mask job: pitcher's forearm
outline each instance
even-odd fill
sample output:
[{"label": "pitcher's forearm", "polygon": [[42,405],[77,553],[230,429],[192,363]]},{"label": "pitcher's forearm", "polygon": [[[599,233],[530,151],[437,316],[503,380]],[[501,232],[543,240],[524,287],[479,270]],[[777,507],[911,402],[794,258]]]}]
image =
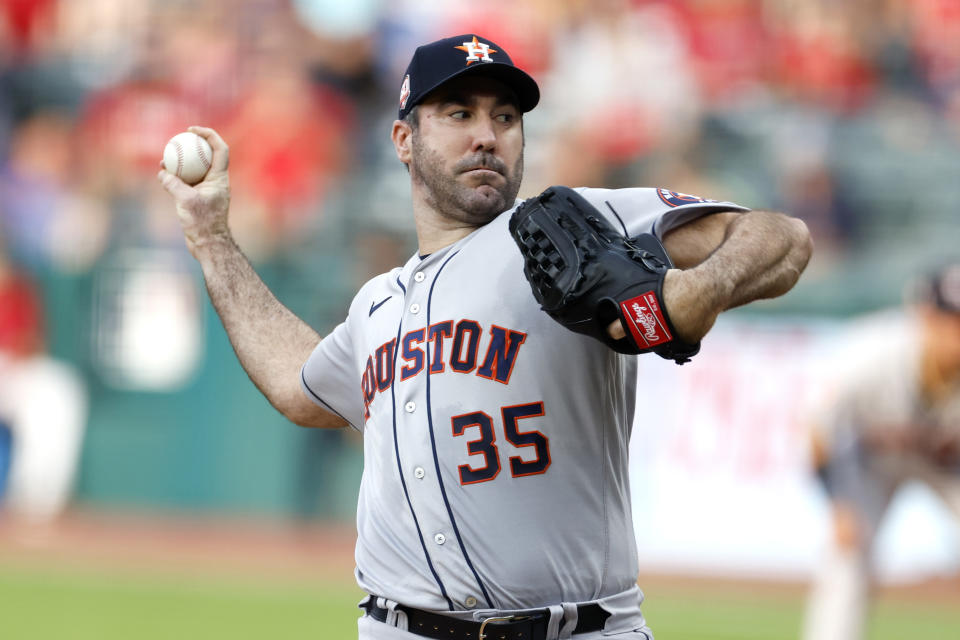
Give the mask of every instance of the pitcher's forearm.
[{"label": "pitcher's forearm", "polygon": [[683,269],[672,269],[666,275],[664,283],[664,303],[678,336],[688,343],[695,343],[703,338],[713,325],[719,313],[758,299],[780,296],[794,286],[810,258],[812,245],[806,226],[802,221],[779,213],[752,211],[738,214],[722,213],[691,222],[670,235],[668,250],[681,257],[680,265],[691,265]]},{"label": "pitcher's forearm", "polygon": [[217,132],[206,127],[189,127],[190,131],[204,138],[210,145],[213,155],[210,168],[201,183],[191,186],[163,168],[158,173],[158,180],[173,197],[188,249],[201,265],[210,297],[242,366],[256,386],[277,409],[293,422],[302,426],[337,427],[346,425],[343,419],[321,408],[306,397],[300,387],[300,369],[320,339],[317,333],[280,303],[261,280],[234,241],[229,231],[228,217],[230,200],[229,166],[229,148]]},{"label": "pitcher's forearm", "polygon": [[760,299],[777,297],[787,292],[795,285],[808,262],[812,251],[812,245],[805,224],[798,219],[781,214],[761,211],[743,213],[729,225],[725,239],[710,257],[692,270],[700,277],[712,283],[718,311],[732,308]]},{"label": "pitcher's forearm", "polygon": [[221,319],[239,361],[255,385],[277,409],[286,414],[304,401],[299,386],[299,370],[320,339],[319,334],[279,302],[263,282],[230,236],[223,234],[195,246],[194,253],[201,265],[211,301]]}]

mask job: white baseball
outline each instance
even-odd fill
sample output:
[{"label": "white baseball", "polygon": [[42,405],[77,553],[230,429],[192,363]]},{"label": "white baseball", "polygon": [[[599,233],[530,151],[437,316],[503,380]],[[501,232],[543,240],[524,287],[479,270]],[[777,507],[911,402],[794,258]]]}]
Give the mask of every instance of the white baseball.
[{"label": "white baseball", "polygon": [[163,165],[167,171],[177,176],[187,184],[194,185],[201,181],[211,166],[212,158],[212,150],[208,142],[200,136],[191,132],[184,132],[176,135],[167,143],[163,153]]}]

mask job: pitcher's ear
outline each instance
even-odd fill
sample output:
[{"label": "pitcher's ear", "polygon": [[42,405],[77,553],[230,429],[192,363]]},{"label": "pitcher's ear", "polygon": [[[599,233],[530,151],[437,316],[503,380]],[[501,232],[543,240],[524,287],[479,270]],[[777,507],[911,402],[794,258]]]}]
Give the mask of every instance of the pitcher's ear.
[{"label": "pitcher's ear", "polygon": [[412,133],[413,135],[412,127],[406,122],[399,120],[394,120],[391,137],[398,159],[405,164],[409,164],[411,160]]}]

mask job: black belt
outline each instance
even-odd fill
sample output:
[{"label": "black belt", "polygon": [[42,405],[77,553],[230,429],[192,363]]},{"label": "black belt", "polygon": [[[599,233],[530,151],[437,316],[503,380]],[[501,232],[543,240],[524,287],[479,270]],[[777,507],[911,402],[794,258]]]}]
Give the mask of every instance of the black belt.
[{"label": "black belt", "polygon": [[[462,620],[397,604],[396,609],[405,613],[407,617],[409,632],[428,638],[450,640],[545,640],[550,615],[548,610],[540,610],[516,616],[492,617],[484,621]],[[578,634],[602,630],[609,613],[597,604],[577,605],[578,614],[577,623],[572,633]],[[375,597],[372,597],[362,606],[375,621],[386,622],[389,610],[378,606]]]}]

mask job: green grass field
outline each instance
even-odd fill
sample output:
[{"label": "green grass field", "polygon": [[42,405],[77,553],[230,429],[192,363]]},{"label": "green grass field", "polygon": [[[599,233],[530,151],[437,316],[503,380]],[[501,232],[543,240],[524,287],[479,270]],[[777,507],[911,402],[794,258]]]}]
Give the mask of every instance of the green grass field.
[{"label": "green grass field", "polygon": [[[358,589],[350,583],[317,583],[298,580],[208,577],[123,571],[109,572],[50,567],[40,569],[0,564],[0,638],[11,640],[159,640],[199,638],[204,640],[323,639],[356,638]],[[801,600],[796,594],[766,593],[721,589],[714,593],[702,587],[692,590],[676,587],[648,589],[645,612],[659,640],[795,640],[801,613]],[[875,615],[870,640],[955,640],[960,637],[960,607],[943,604],[895,603],[884,600]]]},{"label": "green grass field", "polygon": [[[803,606],[802,594],[765,593],[738,589],[731,591],[719,589],[712,596],[701,587],[692,594],[672,587],[666,590],[648,589],[644,612],[658,640],[798,640]],[[869,640],[960,640],[960,602],[949,605],[942,602],[919,604],[915,601],[898,603],[884,596],[871,617]]]},{"label": "green grass field", "polygon": [[352,584],[305,584],[301,582],[256,581],[252,579],[197,578],[125,573],[115,575],[84,572],[12,569],[0,566],[0,638],[7,640],[168,640],[173,639],[234,640],[355,638],[360,591]]}]

